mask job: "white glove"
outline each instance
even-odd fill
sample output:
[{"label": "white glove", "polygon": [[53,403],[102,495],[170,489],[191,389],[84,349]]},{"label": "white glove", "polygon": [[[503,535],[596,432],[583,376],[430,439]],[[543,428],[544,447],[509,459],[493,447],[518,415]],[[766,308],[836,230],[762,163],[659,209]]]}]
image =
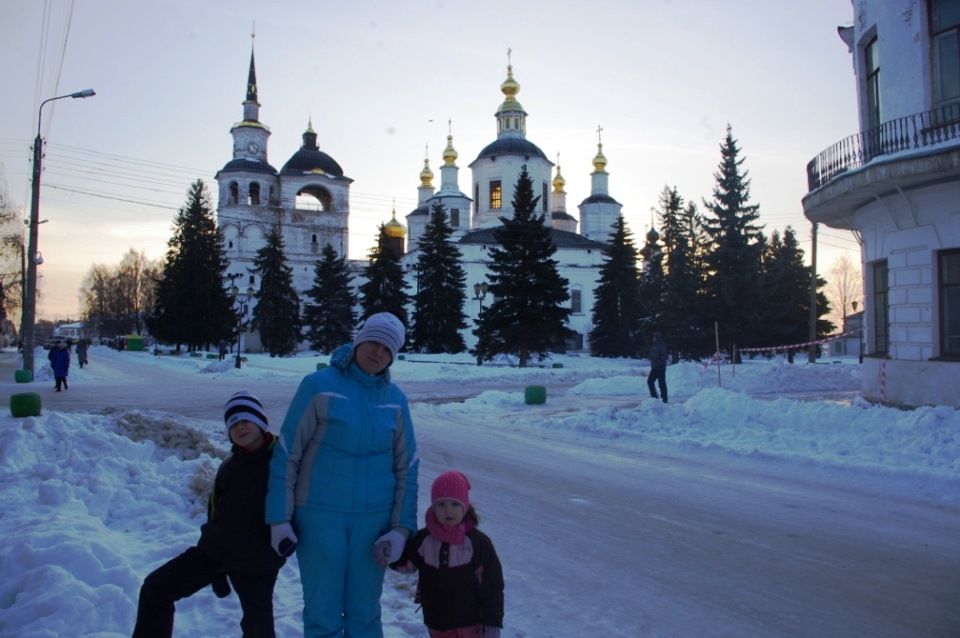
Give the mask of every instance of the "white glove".
[{"label": "white glove", "polygon": [[375,558],[379,566],[385,568],[391,563],[395,562],[400,559],[407,539],[401,533],[396,530],[391,530],[376,540],[373,549]]},{"label": "white glove", "polygon": [[482,638],[500,638],[501,634],[501,628],[497,627],[488,626],[484,627]]},{"label": "white glove", "polygon": [[270,525],[271,540],[271,544],[275,551],[281,556],[286,557],[291,555],[295,549],[298,542],[298,539],[289,522]]}]

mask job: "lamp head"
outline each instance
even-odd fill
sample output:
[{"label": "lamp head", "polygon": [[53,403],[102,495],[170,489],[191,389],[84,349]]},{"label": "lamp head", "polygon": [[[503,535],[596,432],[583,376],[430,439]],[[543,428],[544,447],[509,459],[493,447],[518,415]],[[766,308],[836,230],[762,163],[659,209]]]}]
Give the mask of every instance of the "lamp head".
[{"label": "lamp head", "polygon": [[91,97],[96,95],[94,89],[87,89],[74,93],[69,96],[72,98],[86,98]]}]

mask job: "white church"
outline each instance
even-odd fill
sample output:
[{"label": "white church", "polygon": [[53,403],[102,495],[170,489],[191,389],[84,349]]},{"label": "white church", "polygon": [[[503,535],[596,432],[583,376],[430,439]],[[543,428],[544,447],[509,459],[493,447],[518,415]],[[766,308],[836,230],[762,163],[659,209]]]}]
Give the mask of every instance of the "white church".
[{"label": "white church", "polygon": [[[469,193],[462,192],[452,133],[448,134],[440,168],[440,188],[435,187],[429,157],[425,158],[418,189],[418,207],[406,215],[406,228],[395,217],[385,225],[387,234],[403,248],[401,260],[411,290],[415,290],[419,242],[434,204],[443,203],[454,231],[453,239],[461,250],[468,289],[465,311],[470,326],[485,300],[475,298],[473,284],[487,281],[488,249],[495,244],[493,230],[500,225],[499,216],[511,216],[510,204],[521,167],[526,166],[540,200],[556,249],[559,273],[569,281],[570,328],[578,334],[570,349],[587,351],[595,289],[603,259],[602,250],[623,207],[608,192],[608,176],[598,129],[598,149],[593,161],[591,194],[578,205],[579,221],[566,210],[565,180],[557,166],[527,136],[527,113],[516,98],[520,87],[508,62],[506,79],[501,83],[502,101],[494,112],[496,136],[471,162]],[[329,243],[340,255],[348,255],[349,190],[352,181],[333,157],[319,149],[312,122],[304,133],[302,147],[278,170],[266,161],[270,129],[260,121],[254,57],[252,51],[242,120],[232,126],[233,158],[216,174],[219,190],[217,213],[230,265],[228,271],[239,291],[242,303],[248,289],[260,286],[250,270],[270,228],[279,223],[296,290],[303,300],[313,283],[314,267],[324,246]],[[248,351],[260,350],[257,334],[246,334],[245,346]],[[350,267],[358,275],[368,262],[354,259]],[[244,302],[245,320],[250,320],[254,299]],[[475,339],[469,328],[463,336],[470,347]]]}]

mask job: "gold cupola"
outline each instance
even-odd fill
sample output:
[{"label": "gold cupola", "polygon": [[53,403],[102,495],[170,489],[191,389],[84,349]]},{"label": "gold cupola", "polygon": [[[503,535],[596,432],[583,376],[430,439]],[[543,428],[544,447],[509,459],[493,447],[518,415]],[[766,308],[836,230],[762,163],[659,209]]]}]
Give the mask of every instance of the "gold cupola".
[{"label": "gold cupola", "polygon": [[607,159],[604,155],[602,151],[602,142],[598,142],[598,151],[596,155],[593,160],[593,165],[596,173],[604,173],[607,163]]},{"label": "gold cupola", "polygon": [[458,153],[453,146],[452,141],[452,134],[448,134],[447,139],[447,146],[443,152],[443,158],[445,166],[455,166],[455,162],[458,157]]},{"label": "gold cupola", "polygon": [[428,188],[433,188],[432,182],[434,175],[432,171],[429,166],[429,158],[425,157],[424,162],[424,167],[420,173],[421,187]]},{"label": "gold cupola", "polygon": [[384,225],[384,232],[388,238],[405,238],[407,233],[406,229],[396,218],[396,211],[394,207],[392,214],[392,219]]},{"label": "gold cupola", "polygon": [[561,167],[559,163],[559,156],[557,166],[556,175],[552,182],[553,188],[553,193],[564,193],[564,187],[566,182],[561,173]]}]

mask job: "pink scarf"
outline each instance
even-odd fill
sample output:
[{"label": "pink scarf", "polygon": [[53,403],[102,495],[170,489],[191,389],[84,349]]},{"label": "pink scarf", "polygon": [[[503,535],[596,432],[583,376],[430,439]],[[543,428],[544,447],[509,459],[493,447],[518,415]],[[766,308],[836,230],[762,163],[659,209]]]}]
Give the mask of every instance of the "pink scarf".
[{"label": "pink scarf", "polygon": [[472,520],[463,520],[455,526],[448,526],[444,525],[438,520],[432,505],[427,510],[425,517],[426,526],[431,535],[443,542],[453,545],[458,545],[462,543],[465,534],[475,527]]}]

